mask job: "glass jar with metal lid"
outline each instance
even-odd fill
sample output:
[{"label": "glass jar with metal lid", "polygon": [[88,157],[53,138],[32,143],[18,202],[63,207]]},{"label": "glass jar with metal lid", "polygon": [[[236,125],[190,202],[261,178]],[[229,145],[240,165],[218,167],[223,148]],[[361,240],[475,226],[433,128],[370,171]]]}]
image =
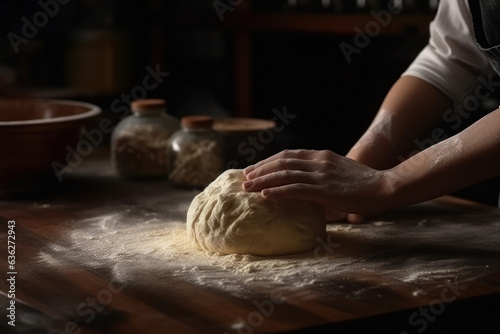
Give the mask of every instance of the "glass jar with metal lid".
[{"label": "glass jar with metal lid", "polygon": [[213,130],[213,118],[209,116],[188,116],[182,118],[181,123],[182,129],[178,131],[170,138],[168,148],[168,176],[171,183],[177,186],[186,187],[202,188],[206,186],[218,177],[224,169],[223,140],[220,134]]},{"label": "glass jar with metal lid", "polygon": [[180,123],[175,117],[166,114],[166,101],[161,99],[145,99],[133,101],[131,107],[133,114],[123,119],[116,127],[113,132],[111,141],[112,151],[112,158],[113,164],[117,172],[122,176],[128,178],[148,179],[149,178],[167,178],[167,153],[168,141],[172,134],[176,132],[180,127]]}]

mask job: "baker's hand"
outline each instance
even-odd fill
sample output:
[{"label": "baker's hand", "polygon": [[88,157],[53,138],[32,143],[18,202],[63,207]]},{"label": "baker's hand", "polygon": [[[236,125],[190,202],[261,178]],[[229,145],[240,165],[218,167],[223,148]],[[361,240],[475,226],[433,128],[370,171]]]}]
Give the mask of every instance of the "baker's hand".
[{"label": "baker's hand", "polygon": [[247,180],[243,184],[244,191],[259,192],[266,199],[297,199],[315,202],[327,208],[341,212],[349,212],[357,216],[351,215],[352,222],[359,222],[360,215],[370,214],[382,211],[391,206],[389,200],[391,192],[386,172],[373,169],[353,160],[341,156],[329,151],[295,150],[286,150],[245,169],[244,173]]},{"label": "baker's hand", "polygon": [[364,222],[365,218],[365,216],[356,214],[350,214],[343,212],[338,211],[332,208],[326,207],[325,208],[325,217],[327,222],[334,222],[346,220],[350,223],[355,224],[360,224]]}]

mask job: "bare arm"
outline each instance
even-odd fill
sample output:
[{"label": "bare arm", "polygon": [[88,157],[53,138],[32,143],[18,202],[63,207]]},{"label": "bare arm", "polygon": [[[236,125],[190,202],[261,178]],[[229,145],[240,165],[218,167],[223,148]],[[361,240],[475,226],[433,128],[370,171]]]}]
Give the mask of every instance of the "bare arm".
[{"label": "bare arm", "polygon": [[442,117],[444,111],[452,105],[451,100],[437,88],[423,80],[412,76],[404,76],[397,81],[387,95],[377,115],[368,129],[346,156],[376,169],[385,169],[393,167],[400,162],[397,158],[401,155],[405,156],[411,151],[415,139],[420,138],[435,126]]},{"label": "bare arm", "polygon": [[246,191],[260,191],[265,199],[298,199],[317,202],[327,208],[358,214],[370,214],[431,199],[500,174],[500,108],[480,120],[459,134],[429,148],[391,169],[381,170],[374,169],[351,159],[341,156],[329,151],[285,151],[262,161],[244,170],[248,180],[242,185]]},{"label": "bare arm", "polygon": [[441,196],[500,174],[500,109],[497,109],[460,133],[421,152],[395,167],[387,171],[393,197],[391,201],[394,206],[401,206],[419,202]]},{"label": "bare arm", "polygon": [[[347,157],[362,163],[375,169],[386,169],[394,166],[401,162],[398,157],[407,155],[411,150],[415,139],[420,138],[434,126],[441,118],[445,110],[451,106],[452,102],[447,96],[434,86],[419,78],[412,76],[404,76],[395,83],[387,95],[371,125],[349,152]],[[353,214],[342,215],[334,210],[327,210],[327,219],[336,220],[345,216],[349,222],[358,223],[364,221],[364,216]]]}]

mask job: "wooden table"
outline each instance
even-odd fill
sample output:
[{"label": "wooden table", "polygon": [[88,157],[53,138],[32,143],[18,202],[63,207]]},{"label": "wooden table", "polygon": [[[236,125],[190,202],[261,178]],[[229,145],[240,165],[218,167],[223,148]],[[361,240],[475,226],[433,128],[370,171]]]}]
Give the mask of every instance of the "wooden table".
[{"label": "wooden table", "polygon": [[[498,316],[500,312],[500,214],[498,210],[450,198],[414,206],[375,217],[366,224],[357,226],[340,223],[329,226],[329,239],[320,242],[315,250],[306,254],[268,259],[255,257],[210,255],[193,249],[182,232],[188,206],[196,191],[174,189],[166,182],[135,182],[122,180],[113,174],[106,153],[85,159],[81,167],[67,175],[63,183],[51,189],[18,199],[0,202],[2,277],[0,283],[1,333],[221,333],[302,332],[355,333],[441,333],[452,332],[499,333]],[[12,219],[15,224],[15,264],[11,271],[6,263],[8,224]],[[6,309],[10,304],[8,277],[15,276],[15,328],[7,324]]]}]

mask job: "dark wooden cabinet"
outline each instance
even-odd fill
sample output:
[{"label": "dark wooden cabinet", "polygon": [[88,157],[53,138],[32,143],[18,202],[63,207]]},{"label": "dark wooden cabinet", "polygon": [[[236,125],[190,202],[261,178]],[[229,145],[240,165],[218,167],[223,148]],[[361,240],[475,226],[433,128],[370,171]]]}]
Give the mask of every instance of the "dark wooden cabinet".
[{"label": "dark wooden cabinet", "polygon": [[[409,31],[413,31],[424,36],[428,34],[429,24],[434,17],[434,13],[417,13],[412,11],[393,14],[386,9],[381,9],[376,11],[355,13],[349,12],[342,14],[322,12],[276,11],[264,11],[254,10],[250,0],[246,0],[224,13],[220,27],[231,31],[233,37],[234,57],[234,71],[235,115],[242,117],[252,116],[252,34],[258,32],[304,33],[319,34],[355,35],[360,31],[372,34],[374,38],[379,35],[401,35]],[[390,16],[383,17],[382,10]]]}]

